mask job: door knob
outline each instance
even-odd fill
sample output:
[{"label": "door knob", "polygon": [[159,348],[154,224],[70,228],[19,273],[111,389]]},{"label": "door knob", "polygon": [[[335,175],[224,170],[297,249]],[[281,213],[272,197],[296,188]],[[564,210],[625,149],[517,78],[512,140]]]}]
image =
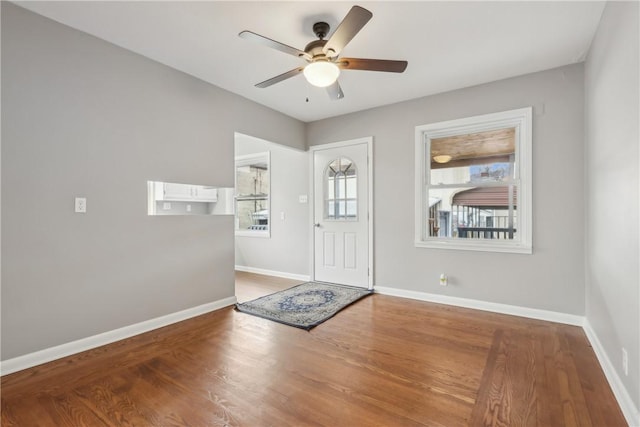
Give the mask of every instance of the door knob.
[{"label": "door knob", "polygon": [[319,228],[320,227],[320,223],[316,223],[315,222],[314,227]]}]

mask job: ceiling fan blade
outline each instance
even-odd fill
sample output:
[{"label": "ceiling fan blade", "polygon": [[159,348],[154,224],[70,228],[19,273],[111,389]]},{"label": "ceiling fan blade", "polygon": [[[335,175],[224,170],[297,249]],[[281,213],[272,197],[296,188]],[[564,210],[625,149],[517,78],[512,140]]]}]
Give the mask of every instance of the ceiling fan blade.
[{"label": "ceiling fan blade", "polygon": [[329,57],[336,57],[343,49],[365,25],[370,20],[372,16],[371,12],[359,6],[353,6],[327,42],[323,48],[324,53]]},{"label": "ceiling fan blade", "polygon": [[327,87],[326,88],[327,91],[329,95],[332,100],[338,100],[344,98],[344,94],[337,80],[333,83],[333,84]]},{"label": "ceiling fan blade", "polygon": [[336,63],[340,69],[362,70],[375,71],[403,73],[407,67],[408,61],[372,59],[353,58],[340,58]]},{"label": "ceiling fan blade", "polygon": [[304,69],[304,67],[299,67],[289,71],[267,80],[257,84],[255,86],[259,88],[265,88],[277,83],[295,76],[301,73]]},{"label": "ceiling fan blade", "polygon": [[259,43],[271,48],[272,48],[291,55],[309,60],[311,59],[310,55],[300,50],[255,33],[250,31],[245,30],[239,33],[239,36],[244,39]]}]

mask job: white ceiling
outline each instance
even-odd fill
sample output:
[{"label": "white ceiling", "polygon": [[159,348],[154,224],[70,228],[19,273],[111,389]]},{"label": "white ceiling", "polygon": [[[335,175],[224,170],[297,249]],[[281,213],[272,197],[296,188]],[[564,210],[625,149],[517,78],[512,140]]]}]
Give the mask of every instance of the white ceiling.
[{"label": "white ceiling", "polygon": [[302,60],[237,37],[239,32],[246,29],[300,49],[316,37],[311,29],[314,22],[325,20],[334,29],[355,3],[338,1],[253,2],[181,1],[95,1],[41,2],[17,2],[20,6],[135,52],[306,122],[343,114],[583,61],[588,50],[604,7],[604,2],[585,1],[511,2],[472,2],[398,1],[357,3],[373,12],[373,18],[342,52],[341,56],[351,57],[408,60],[409,66],[403,74],[345,70],[338,79],[346,96],[341,100],[331,101],[323,89],[310,86],[301,75],[264,89],[255,88],[254,84],[304,64]]}]

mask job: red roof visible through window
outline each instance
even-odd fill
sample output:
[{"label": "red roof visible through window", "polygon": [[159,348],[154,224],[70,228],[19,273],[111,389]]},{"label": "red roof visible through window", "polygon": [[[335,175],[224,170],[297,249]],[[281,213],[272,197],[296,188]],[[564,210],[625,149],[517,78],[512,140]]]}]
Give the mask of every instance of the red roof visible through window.
[{"label": "red roof visible through window", "polygon": [[[493,187],[480,187],[462,191],[457,193],[453,196],[452,205],[499,209],[508,208],[509,204],[509,186],[497,186]],[[517,205],[517,193],[515,185],[513,188],[513,201],[514,209]]]}]

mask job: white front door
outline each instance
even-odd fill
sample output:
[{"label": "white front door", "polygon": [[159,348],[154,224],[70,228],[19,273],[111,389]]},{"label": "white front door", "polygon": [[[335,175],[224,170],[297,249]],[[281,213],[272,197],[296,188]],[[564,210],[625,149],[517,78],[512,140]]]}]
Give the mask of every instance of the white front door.
[{"label": "white front door", "polygon": [[371,288],[373,284],[369,274],[371,267],[370,217],[369,158],[371,139],[367,139],[334,144],[329,144],[325,149],[321,146],[312,148],[313,152],[314,225],[314,280],[319,281]]}]

